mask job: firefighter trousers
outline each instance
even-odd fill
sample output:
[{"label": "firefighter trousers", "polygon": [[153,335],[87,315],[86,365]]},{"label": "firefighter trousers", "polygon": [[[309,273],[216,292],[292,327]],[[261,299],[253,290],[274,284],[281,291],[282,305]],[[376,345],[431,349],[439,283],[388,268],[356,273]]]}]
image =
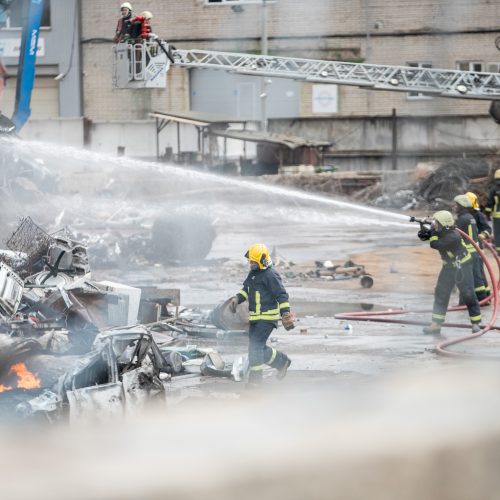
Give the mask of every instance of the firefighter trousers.
[{"label": "firefighter trousers", "polygon": [[480,323],[481,319],[480,307],[474,289],[473,266],[472,259],[462,264],[459,268],[452,264],[447,264],[442,266],[435,289],[433,311],[432,318],[433,322],[440,323],[444,322],[452,290],[456,284],[468,310],[471,323]]},{"label": "firefighter trousers", "polygon": [[[474,285],[474,290],[478,301],[485,299],[490,293],[489,285],[485,274],[483,261],[477,252],[472,252],[472,266]],[[464,305],[465,301],[462,293],[460,293],[459,305]]]},{"label": "firefighter trousers", "polygon": [[266,345],[266,343],[272,331],[278,325],[273,321],[259,320],[250,322],[249,337],[249,351],[248,351],[250,370],[250,381],[258,381],[262,380],[263,371],[266,365],[279,370],[284,366],[288,358],[285,354],[277,350]]},{"label": "firefighter trousers", "polygon": [[496,250],[498,255],[500,255],[500,217],[493,217],[493,230],[494,242]]}]

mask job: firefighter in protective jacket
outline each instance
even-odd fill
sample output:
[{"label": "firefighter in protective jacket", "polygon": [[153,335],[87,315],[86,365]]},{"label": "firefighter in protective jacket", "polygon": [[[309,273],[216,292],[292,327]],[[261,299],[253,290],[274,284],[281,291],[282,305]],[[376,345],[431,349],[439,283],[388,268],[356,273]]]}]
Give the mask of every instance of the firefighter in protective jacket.
[{"label": "firefighter in protective jacket", "polygon": [[273,267],[268,250],[264,244],[255,244],[250,247],[245,255],[250,265],[250,271],[243,284],[243,288],[231,299],[230,308],[235,313],[238,305],[248,299],[249,304],[249,349],[248,353],[250,369],[249,384],[257,384],[262,381],[263,371],[266,365],[276,369],[278,379],[284,378],[291,361],[287,355],[266,345],[268,339],[273,329],[277,328],[280,317],[286,330],[294,328],[294,317],[290,310],[288,295],[283,285],[280,275]]},{"label": "firefighter in protective jacket", "polygon": [[135,17],[131,19],[131,38],[137,42],[142,41],[147,41],[151,38],[156,38],[156,35],[152,34],[151,20],[153,19],[152,13],[148,11],[143,11],[140,15]]},{"label": "firefighter in protective jacket", "polygon": [[[456,227],[465,233],[482,249],[481,239],[479,235],[480,230],[476,219],[473,212],[472,203],[468,195],[457,195],[454,199],[456,206],[456,216],[455,223]],[[471,255],[473,272],[474,288],[478,302],[487,298],[490,292],[487,280],[484,271],[484,267],[483,260],[477,252],[475,248],[468,240],[464,240],[464,243]],[[460,305],[465,303],[462,296],[460,299]]]},{"label": "firefighter in protective jacket", "polygon": [[425,334],[440,334],[441,326],[444,321],[453,287],[457,286],[468,309],[473,334],[479,332],[481,319],[480,307],[474,291],[474,286],[472,264],[472,257],[462,238],[454,229],[454,221],[453,216],[449,211],[437,211],[433,216],[432,226],[421,229],[418,233],[418,237],[424,241],[429,240],[431,248],[438,250],[443,262],[434,293],[434,301],[431,325],[422,329]]},{"label": "firefighter in protective jacket", "polygon": [[493,231],[496,251],[499,256],[500,254],[500,169],[497,169],[494,174],[494,181],[489,191],[485,207],[485,212],[488,218],[493,218]]},{"label": "firefighter in protective jacket", "polygon": [[121,16],[118,21],[113,42],[118,43],[127,41],[130,35],[132,12],[132,6],[129,2],[125,2],[121,4],[120,9]]}]

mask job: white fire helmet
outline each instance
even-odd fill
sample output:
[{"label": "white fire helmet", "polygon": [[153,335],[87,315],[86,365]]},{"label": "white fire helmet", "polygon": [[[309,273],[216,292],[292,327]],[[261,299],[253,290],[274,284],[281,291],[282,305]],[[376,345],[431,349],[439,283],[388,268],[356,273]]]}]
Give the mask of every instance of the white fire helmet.
[{"label": "white fire helmet", "polygon": [[120,9],[124,9],[125,8],[129,10],[130,12],[132,11],[132,7],[131,3],[127,2],[125,2],[121,4]]},{"label": "white fire helmet", "polygon": [[439,223],[439,224],[445,228],[449,228],[453,226],[454,224],[454,220],[453,215],[448,211],[442,210],[433,214],[433,219]]}]

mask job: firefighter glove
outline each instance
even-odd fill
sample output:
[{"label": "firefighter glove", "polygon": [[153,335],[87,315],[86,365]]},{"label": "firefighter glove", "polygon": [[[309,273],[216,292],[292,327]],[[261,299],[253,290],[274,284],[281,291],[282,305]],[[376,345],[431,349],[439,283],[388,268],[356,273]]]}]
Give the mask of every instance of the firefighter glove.
[{"label": "firefighter glove", "polygon": [[296,319],[294,314],[290,312],[286,312],[281,316],[283,326],[287,331],[292,329],[295,328],[295,319]]},{"label": "firefighter glove", "polygon": [[230,298],[229,307],[232,313],[235,314],[239,303],[238,298],[235,296]]},{"label": "firefighter glove", "polygon": [[422,229],[418,231],[417,236],[418,236],[420,240],[425,241],[429,240],[431,236],[431,231],[428,229]]}]

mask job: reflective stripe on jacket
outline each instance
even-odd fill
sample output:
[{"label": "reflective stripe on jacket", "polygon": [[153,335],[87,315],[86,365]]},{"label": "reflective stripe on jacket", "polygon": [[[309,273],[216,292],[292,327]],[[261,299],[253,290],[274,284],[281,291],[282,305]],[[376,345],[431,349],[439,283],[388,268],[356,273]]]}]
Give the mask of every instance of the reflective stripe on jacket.
[{"label": "reflective stripe on jacket", "polygon": [[461,236],[452,229],[445,229],[439,232],[431,230],[431,236],[429,240],[431,248],[438,250],[441,256],[444,265],[447,265],[457,263],[465,263],[471,260],[471,255],[466,246]]},{"label": "reflective stripe on jacket", "polygon": [[495,181],[495,185],[490,189],[486,203],[485,208],[485,212],[490,214],[494,218],[500,218],[500,186]]},{"label": "reflective stripe on jacket", "polygon": [[[470,211],[466,209],[464,209],[459,212],[457,217],[455,221],[456,226],[462,231],[468,235],[475,243],[479,245],[478,230],[476,220]],[[465,239],[463,239],[464,244],[470,253],[475,253],[476,250],[472,243]]]},{"label": "reflective stripe on jacket", "polygon": [[281,315],[290,310],[290,306],[288,300],[288,295],[283,285],[280,275],[272,267],[266,269],[250,272],[244,282],[242,290],[238,292],[237,296],[240,303],[246,300],[249,302],[249,320],[252,321],[264,320],[269,321],[275,321],[279,320]]}]

